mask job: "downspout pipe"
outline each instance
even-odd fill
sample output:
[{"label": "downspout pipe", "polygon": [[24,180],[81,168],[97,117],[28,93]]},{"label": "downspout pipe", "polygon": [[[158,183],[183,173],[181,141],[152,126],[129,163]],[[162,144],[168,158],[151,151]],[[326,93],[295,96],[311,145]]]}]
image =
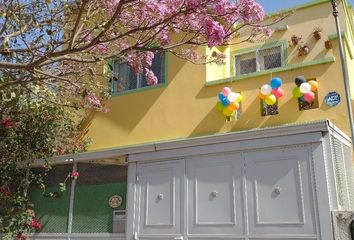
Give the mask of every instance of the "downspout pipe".
[{"label": "downspout pipe", "polygon": [[353,114],[351,100],[350,88],[349,81],[347,64],[345,56],[343,41],[342,37],[340,24],[338,14],[339,16],[338,6],[336,0],[331,0],[331,2],[333,10],[333,14],[335,21],[337,33],[339,47],[341,63],[342,73],[344,82],[346,99],[347,107],[349,118],[349,122],[351,133],[352,145],[354,148],[354,131]]}]

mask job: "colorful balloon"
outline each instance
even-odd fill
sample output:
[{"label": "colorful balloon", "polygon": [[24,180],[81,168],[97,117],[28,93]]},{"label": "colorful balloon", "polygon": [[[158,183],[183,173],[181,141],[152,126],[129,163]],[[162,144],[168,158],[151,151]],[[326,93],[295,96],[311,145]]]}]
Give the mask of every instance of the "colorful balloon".
[{"label": "colorful balloon", "polygon": [[282,82],[281,78],[277,77],[274,78],[273,77],[270,83],[270,85],[273,89],[278,88],[282,85]]},{"label": "colorful balloon", "polygon": [[301,98],[303,95],[303,93],[301,92],[299,87],[296,87],[294,88],[292,93],[294,97],[299,98]]},{"label": "colorful balloon", "polygon": [[295,84],[299,87],[301,84],[306,82],[306,78],[303,76],[299,76],[295,78]]},{"label": "colorful balloon", "polygon": [[265,99],[266,104],[269,105],[274,105],[275,104],[277,100],[275,96],[273,94],[269,94],[271,95],[268,95]]},{"label": "colorful balloon", "polygon": [[214,107],[218,110],[221,111],[225,108],[224,107],[221,102],[217,102],[216,106]]},{"label": "colorful balloon", "polygon": [[238,110],[240,106],[238,102],[234,102],[230,103],[231,104],[227,107],[233,111]]},{"label": "colorful balloon", "polygon": [[221,91],[218,95],[218,97],[220,101],[223,106],[228,106],[230,102],[231,101],[227,101],[229,100],[224,96],[222,92]]},{"label": "colorful balloon", "polygon": [[224,108],[223,111],[224,116],[226,116],[227,117],[232,115],[234,111],[227,107],[228,108]]},{"label": "colorful balloon", "polygon": [[270,85],[266,84],[261,87],[261,92],[263,95],[267,95],[271,94],[272,90],[272,87]]},{"label": "colorful balloon", "polygon": [[233,91],[228,87],[224,87],[222,90],[222,94],[226,97]]},{"label": "colorful balloon", "polygon": [[231,92],[227,97],[227,98],[229,101],[230,102],[235,102],[237,98],[237,94],[233,92]]},{"label": "colorful balloon", "polygon": [[300,86],[300,90],[303,94],[311,92],[311,86],[310,84],[306,82],[307,83],[302,83]]},{"label": "colorful balloon", "polygon": [[311,80],[307,82],[311,85],[311,91],[314,91],[312,92],[317,91],[318,87],[318,82],[314,80]]},{"label": "colorful balloon", "polygon": [[260,90],[258,93],[259,98],[263,100],[268,96],[262,94]]},{"label": "colorful balloon", "polygon": [[219,94],[218,92],[218,98],[221,102],[225,97],[221,91]]},{"label": "colorful balloon", "polygon": [[224,97],[224,99],[219,102],[221,102],[224,107],[225,105],[225,107],[229,105],[230,103],[226,97]]},{"label": "colorful balloon", "polygon": [[276,88],[272,90],[272,94],[277,98],[281,98],[284,94],[283,90],[279,87],[280,88]]},{"label": "colorful balloon", "polygon": [[305,101],[309,103],[312,103],[313,102],[315,98],[315,94],[312,92],[307,92],[309,93],[305,93],[304,96],[303,95]]},{"label": "colorful balloon", "polygon": [[240,103],[241,102],[243,97],[242,96],[240,93],[236,93],[236,102]]}]

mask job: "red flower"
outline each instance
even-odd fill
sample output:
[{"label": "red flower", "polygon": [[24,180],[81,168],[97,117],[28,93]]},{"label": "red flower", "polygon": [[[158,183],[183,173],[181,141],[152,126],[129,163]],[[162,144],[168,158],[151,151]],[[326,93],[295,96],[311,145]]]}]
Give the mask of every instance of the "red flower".
[{"label": "red flower", "polygon": [[7,188],[5,187],[1,187],[0,189],[0,193],[6,197],[11,197],[12,195],[11,191]]},{"label": "red flower", "polygon": [[34,218],[29,222],[28,226],[35,229],[36,232],[39,232],[41,229],[41,223],[35,219]]},{"label": "red flower", "polygon": [[72,171],[71,177],[75,179],[77,179],[79,176],[79,172],[75,171],[73,173]]},{"label": "red flower", "polygon": [[24,233],[18,233],[17,238],[17,240],[26,240],[26,237],[22,234]]},{"label": "red flower", "polygon": [[7,117],[5,117],[1,120],[1,124],[6,128],[11,128],[13,126],[13,122],[11,118]]}]

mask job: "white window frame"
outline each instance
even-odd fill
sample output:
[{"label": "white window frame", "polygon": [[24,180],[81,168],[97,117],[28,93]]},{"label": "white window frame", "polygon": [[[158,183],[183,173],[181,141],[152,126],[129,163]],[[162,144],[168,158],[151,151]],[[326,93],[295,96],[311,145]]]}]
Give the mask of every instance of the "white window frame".
[{"label": "white window frame", "polygon": [[[269,71],[277,68],[267,69],[261,69],[261,63],[260,56],[260,52],[266,50],[279,47],[280,49],[281,62],[281,66],[276,68],[284,67],[285,66],[284,51],[284,45],[282,44],[276,44],[278,45],[273,45],[261,48],[255,49],[234,54],[233,57],[233,70],[234,68],[233,75],[236,76],[240,76],[244,75],[251,74],[264,71]],[[243,74],[237,73],[237,60],[236,62],[237,57],[247,54],[251,54],[249,53],[255,53],[256,63],[256,71],[251,73]]]}]

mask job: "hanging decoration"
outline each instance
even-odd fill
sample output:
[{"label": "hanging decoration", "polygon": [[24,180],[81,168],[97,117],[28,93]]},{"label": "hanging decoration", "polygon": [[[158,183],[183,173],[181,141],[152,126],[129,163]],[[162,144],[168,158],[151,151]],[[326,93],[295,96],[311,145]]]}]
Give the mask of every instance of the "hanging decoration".
[{"label": "hanging decoration", "polygon": [[275,104],[279,98],[283,97],[284,93],[282,89],[281,90],[282,82],[281,78],[277,77],[271,79],[270,84],[266,84],[261,87],[258,94],[259,98],[265,101],[266,104],[270,106]]},{"label": "hanging decoration", "polygon": [[224,87],[220,93],[218,95],[218,100],[219,100],[216,105],[216,108],[223,113],[223,114],[227,119],[228,121],[233,120],[235,119],[236,113],[239,108],[240,108],[240,104],[242,100],[242,95],[239,93],[232,92],[231,88],[225,87]]},{"label": "hanging decoration", "polygon": [[313,80],[307,81],[305,77],[303,76],[299,76],[295,78],[295,84],[297,85],[293,90],[293,96],[296,98],[300,99],[300,101],[304,102],[311,103],[315,100],[315,96],[316,97],[314,92],[317,91],[318,87],[318,85],[317,81]]}]

